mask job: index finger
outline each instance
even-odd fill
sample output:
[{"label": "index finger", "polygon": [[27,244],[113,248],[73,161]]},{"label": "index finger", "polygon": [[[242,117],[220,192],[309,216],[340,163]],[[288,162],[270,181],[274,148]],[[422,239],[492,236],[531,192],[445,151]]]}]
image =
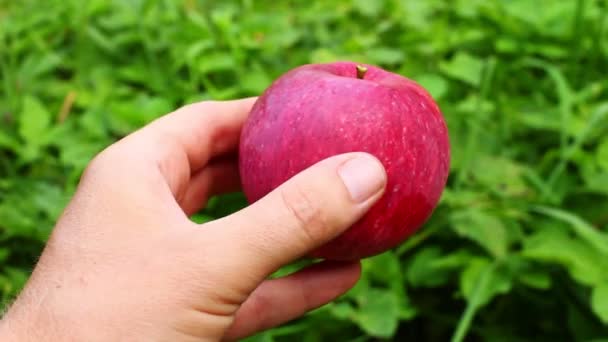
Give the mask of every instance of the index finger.
[{"label": "index finger", "polygon": [[120,143],[123,147],[130,151],[129,155],[155,163],[174,194],[179,193],[188,183],[190,176],[205,166],[211,158],[237,149],[241,128],[256,98],[248,98],[240,100],[224,101],[206,101],[187,105],[154,121],[126,138]]},{"label": "index finger", "polygon": [[246,99],[227,101],[206,101],[187,105],[171,113],[156,120],[138,132],[143,139],[149,139],[151,143],[163,146],[157,146],[161,159],[170,159],[176,154],[185,154],[190,165],[190,169],[195,171],[201,168],[213,157],[229,151],[238,145],[241,128],[252,106],[257,98],[246,98]]}]

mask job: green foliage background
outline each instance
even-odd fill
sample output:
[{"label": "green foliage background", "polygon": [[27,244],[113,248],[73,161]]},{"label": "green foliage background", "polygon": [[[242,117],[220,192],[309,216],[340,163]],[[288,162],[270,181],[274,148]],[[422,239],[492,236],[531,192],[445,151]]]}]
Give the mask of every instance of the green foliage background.
[{"label": "green foliage background", "polygon": [[[259,94],[278,75],[300,64],[348,59],[376,64],[419,81],[437,98],[449,124],[453,153],[450,182],[439,207],[427,226],[398,249],[364,261],[363,280],[343,298],[285,326],[254,337],[250,341],[330,341],[423,340],[558,341],[608,341],[608,10],[605,1],[579,0],[466,0],[238,1],[156,0],[0,0],[0,294],[6,303],[23,285],[56,219],[72,193],[85,164],[103,147],[183,103],[207,99],[230,99]],[[244,205],[241,195],[218,197],[196,219],[205,220],[226,214]]]}]

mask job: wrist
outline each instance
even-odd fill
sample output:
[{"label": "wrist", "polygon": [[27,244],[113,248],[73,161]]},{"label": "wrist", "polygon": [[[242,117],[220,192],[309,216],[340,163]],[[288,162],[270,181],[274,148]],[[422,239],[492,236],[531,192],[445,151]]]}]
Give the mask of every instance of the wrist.
[{"label": "wrist", "polygon": [[10,307],[0,321],[0,341],[62,341],[71,340],[78,336],[76,331],[70,331],[68,335],[64,327],[62,320],[58,318],[55,312],[56,308],[41,301],[35,302],[35,297],[26,289],[14,303]]},{"label": "wrist", "polygon": [[16,329],[6,317],[3,317],[0,321],[0,340],[5,341],[22,341],[25,339],[20,338],[18,334],[17,333]]},{"label": "wrist", "polygon": [[35,339],[34,334],[38,335],[40,333],[38,331],[34,331],[23,322],[16,318],[11,309],[11,311],[4,314],[0,321],[0,341],[32,341]]}]

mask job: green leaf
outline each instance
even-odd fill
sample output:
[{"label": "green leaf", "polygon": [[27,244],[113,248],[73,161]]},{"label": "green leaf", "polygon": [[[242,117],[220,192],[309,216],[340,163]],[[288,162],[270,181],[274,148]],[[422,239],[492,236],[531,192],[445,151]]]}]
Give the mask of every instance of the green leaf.
[{"label": "green leaf", "polygon": [[510,159],[485,155],[481,155],[476,157],[473,163],[473,169],[481,172],[475,172],[473,177],[482,185],[503,195],[508,196],[521,196],[528,195],[531,190],[523,178],[525,168],[520,164]]},{"label": "green leaf", "polygon": [[116,133],[123,134],[127,134],[161,116],[168,113],[174,108],[170,101],[161,97],[153,97],[145,94],[141,94],[135,98],[125,101],[117,101],[108,106],[111,111],[110,120],[109,124]]},{"label": "green leaf", "polygon": [[591,298],[591,306],[595,314],[601,319],[603,323],[608,324],[608,283],[603,283],[593,288]]},{"label": "green leaf", "polygon": [[579,239],[569,236],[564,230],[557,227],[542,229],[525,240],[521,255],[532,260],[548,263],[554,263],[562,266],[567,269],[571,276],[578,282],[591,286],[607,281],[608,267],[605,263],[598,263],[597,260],[602,260],[606,258],[595,249]]},{"label": "green leaf", "polygon": [[365,292],[362,296],[358,297],[358,309],[356,313],[355,319],[360,327],[367,333],[372,336],[382,338],[389,338],[393,336],[398,326],[400,312],[399,311],[398,299],[393,292],[389,291],[372,288]]},{"label": "green leaf", "polygon": [[506,293],[512,288],[512,279],[509,273],[505,272],[504,268],[499,267],[488,259],[482,258],[476,258],[471,260],[469,264],[462,273],[460,279],[460,289],[463,295],[469,304],[477,308],[483,307],[487,304],[497,295]]},{"label": "green leaf", "polygon": [[0,248],[0,263],[4,263],[10,255],[11,254],[11,250],[7,248]]},{"label": "green leaf", "polygon": [[605,194],[608,194],[608,171],[597,173],[587,173],[583,175],[585,182],[586,188],[588,191]]},{"label": "green leaf", "polygon": [[606,139],[598,146],[596,154],[596,159],[598,164],[604,171],[608,171],[608,139]]},{"label": "green leaf", "polygon": [[568,223],[574,232],[582,239],[586,241],[589,245],[594,247],[597,251],[603,254],[605,258],[608,258],[608,235],[601,232],[579,217],[560,209],[540,206],[534,208],[535,211],[561,221]]},{"label": "green leaf", "polygon": [[270,278],[280,278],[296,272],[301,270],[306,267],[311,266],[313,265],[313,261],[309,259],[303,259],[296,261],[289,264],[285,265],[271,275]]},{"label": "green leaf", "polygon": [[390,289],[395,296],[399,310],[399,318],[406,320],[416,317],[417,311],[411,302],[403,282],[404,278],[402,268],[397,254],[393,251],[389,251],[371,258],[369,258],[363,261],[363,278],[368,281],[376,285],[383,285],[383,288]]},{"label": "green leaf", "polygon": [[369,275],[369,278],[382,284],[390,286],[394,284],[401,284],[402,276],[401,266],[397,256],[393,251],[389,251],[363,261],[363,271]]},{"label": "green leaf", "polygon": [[455,10],[458,14],[460,16],[467,18],[473,19],[479,16],[479,11],[483,9],[483,4],[487,5],[487,2],[483,0],[461,0],[457,1],[454,1]]},{"label": "green leaf", "polygon": [[527,286],[532,288],[545,290],[550,288],[552,283],[552,279],[548,270],[540,265],[525,258],[518,254],[511,254],[506,260],[506,264],[509,271],[517,281]]},{"label": "green leaf", "polygon": [[401,0],[403,1],[398,2],[402,8],[403,12],[400,17],[408,24],[418,30],[429,30],[429,22],[430,18],[437,9],[437,2],[431,1],[405,1]]},{"label": "green leaf", "polygon": [[72,144],[61,144],[61,149],[60,151],[61,155],[61,159],[65,166],[69,166],[68,165],[76,167],[80,171],[84,170],[84,169],[97,153],[101,152],[106,145],[101,144],[97,143],[85,143],[81,142],[80,144],[76,143]]},{"label": "green leaf", "polygon": [[214,218],[213,217],[202,213],[199,213],[192,216],[191,219],[194,222],[200,224],[206,223],[214,220]]},{"label": "green leaf", "polygon": [[474,241],[489,252],[492,255],[497,258],[501,258],[505,256],[507,252],[510,243],[506,229],[500,218],[489,213],[478,209],[465,209],[452,214],[451,219],[453,230],[459,235]]},{"label": "green leaf", "polygon": [[87,37],[101,49],[108,53],[112,54],[117,51],[117,46],[116,42],[109,37],[97,27],[91,25],[87,27],[86,32]]},{"label": "green leaf", "polygon": [[259,95],[271,84],[272,80],[266,72],[259,66],[255,66],[247,70],[241,77],[241,85],[244,90],[250,94]]},{"label": "green leaf", "polygon": [[342,303],[331,303],[327,305],[329,309],[333,316],[339,319],[347,319],[349,320],[356,316],[356,311],[354,307],[350,304],[345,302],[340,302]]},{"label": "green leaf", "polygon": [[477,88],[480,85],[484,64],[483,60],[466,52],[459,52],[454,55],[450,61],[441,63],[439,67],[442,72],[448,76],[466,83]]},{"label": "green leaf", "polygon": [[0,148],[5,148],[13,151],[17,151],[19,147],[19,142],[7,133],[1,130],[0,131]]},{"label": "green leaf", "polygon": [[230,71],[235,70],[236,66],[236,62],[233,56],[229,54],[220,52],[215,52],[201,56],[198,65],[198,70],[201,74],[205,74],[213,72],[226,71]]},{"label": "green leaf", "polygon": [[0,277],[0,290],[5,296],[11,299],[17,295],[21,290],[24,286],[29,276],[29,274],[25,270],[8,266],[10,267],[5,267]]},{"label": "green leaf", "polygon": [[487,304],[497,295],[509,292],[512,286],[512,280],[510,274],[499,264],[484,258],[477,258],[472,260],[468,267],[462,272],[460,280],[460,288],[461,292],[467,301],[467,306],[461,317],[453,336],[452,341],[463,341],[473,321],[475,315],[479,309]]},{"label": "green leaf", "polygon": [[231,214],[246,207],[248,203],[246,198],[244,194],[240,192],[232,193],[215,196],[210,199],[207,206],[203,211],[203,213],[212,217],[216,218],[220,218]]},{"label": "green leaf", "polygon": [[502,5],[507,14],[517,18],[525,22],[533,24],[539,19],[539,7],[533,2],[522,0],[513,0],[511,1],[503,1]]},{"label": "green leaf", "polygon": [[447,93],[448,89],[448,82],[442,77],[436,74],[424,74],[416,78],[416,81],[423,87],[432,95],[435,100],[437,100],[441,98]]},{"label": "green leaf", "polygon": [[470,93],[468,96],[460,100],[454,108],[460,112],[474,115],[480,113],[490,113],[494,111],[495,107],[495,103],[486,99],[480,98],[479,94],[474,93]]},{"label": "green leaf", "polygon": [[352,0],[354,8],[358,10],[361,13],[367,16],[374,17],[378,15],[385,5],[385,0],[376,0],[372,1],[364,0]]},{"label": "green leaf", "polygon": [[447,282],[449,274],[449,269],[438,267],[435,264],[442,256],[440,248],[436,246],[432,246],[423,249],[414,255],[407,270],[407,278],[409,283],[416,287],[434,287],[442,285]]},{"label": "green leaf", "polygon": [[366,62],[366,58],[364,56],[357,54],[349,54],[343,53],[337,54],[336,51],[324,48],[319,48],[314,50],[310,53],[309,62],[312,63],[329,63],[334,62],[337,60],[352,60],[362,62]]},{"label": "green leaf", "polygon": [[370,60],[371,61],[376,64],[387,65],[394,65],[402,62],[405,56],[402,50],[392,48],[384,47],[380,47],[372,49],[367,51],[367,55]]},{"label": "green leaf", "polygon": [[30,55],[31,58],[26,59],[21,67],[20,74],[23,79],[32,80],[38,79],[42,76],[47,73],[52,72],[59,66],[62,61],[62,57],[57,54],[49,51],[45,54],[41,56],[35,56]]},{"label": "green leaf", "polygon": [[522,108],[519,115],[515,118],[516,121],[532,129],[551,131],[559,132],[561,127],[560,122],[554,119],[555,108]]},{"label": "green leaf", "polygon": [[31,205],[52,220],[56,220],[59,216],[67,204],[68,200],[67,194],[64,193],[60,187],[51,183],[37,182],[32,184],[30,188],[28,188],[26,194]]},{"label": "green leaf", "polygon": [[25,96],[23,102],[23,108],[20,116],[19,117],[19,135],[25,140],[26,144],[38,147],[44,145],[45,141],[45,134],[50,127],[51,119],[51,114],[37,98],[30,96]]},{"label": "green leaf", "polygon": [[539,6],[535,1],[519,0],[511,0],[509,1],[501,1],[500,3],[503,7],[506,15],[516,18],[525,24],[520,29],[526,30],[526,24],[545,34],[559,36],[564,35],[571,27],[565,20],[570,14],[575,12],[576,1],[559,1],[551,2],[551,6]]},{"label": "green leaf", "polygon": [[524,272],[518,275],[517,279],[522,283],[532,288],[543,290],[546,290],[550,288],[552,283],[552,279],[550,275],[546,273],[541,271],[535,272]]}]

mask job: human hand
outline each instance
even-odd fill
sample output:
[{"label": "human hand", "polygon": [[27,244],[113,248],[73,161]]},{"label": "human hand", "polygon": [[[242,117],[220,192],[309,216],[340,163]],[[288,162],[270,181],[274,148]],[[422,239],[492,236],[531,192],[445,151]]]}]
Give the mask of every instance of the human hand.
[{"label": "human hand", "polygon": [[255,99],[223,102],[204,102],[184,107],[150,124],[106,149],[90,163],[71,202],[59,220],[29,281],[0,324],[0,336],[19,340],[138,341],[196,341],[237,339],[288,321],[335,298],[353,286],[359,277],[360,263],[323,262],[281,279],[265,280],[270,274],[334,238],[359,219],[382,194],[387,179],[383,168],[375,158],[363,153],[351,153],[327,159],[302,172],[259,201],[230,216],[200,225],[189,220],[189,216],[203,207],[210,196],[239,189],[239,182],[236,154],[241,126]]}]

